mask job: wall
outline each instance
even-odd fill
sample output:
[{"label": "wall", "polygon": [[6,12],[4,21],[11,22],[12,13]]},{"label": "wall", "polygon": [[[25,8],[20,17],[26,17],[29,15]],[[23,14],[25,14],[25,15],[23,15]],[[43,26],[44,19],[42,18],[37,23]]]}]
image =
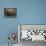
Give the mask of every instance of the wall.
[{"label": "wall", "polygon": [[[8,37],[9,32],[13,31],[11,32],[17,32],[18,31],[17,28],[17,24],[46,24],[46,0],[1,0],[0,3],[0,44],[7,44],[8,42],[7,35]],[[17,18],[4,18],[3,10],[4,8],[8,8],[9,7],[16,7],[17,9]]]},{"label": "wall", "polygon": [[21,10],[21,18],[20,23],[23,24],[46,24],[46,0],[30,0],[26,1],[22,1],[21,8],[20,6]]}]

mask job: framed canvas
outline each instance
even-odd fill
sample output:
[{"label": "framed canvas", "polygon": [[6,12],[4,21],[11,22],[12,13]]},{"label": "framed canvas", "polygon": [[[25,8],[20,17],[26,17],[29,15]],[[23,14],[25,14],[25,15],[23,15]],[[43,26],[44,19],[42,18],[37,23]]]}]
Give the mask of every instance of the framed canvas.
[{"label": "framed canvas", "polygon": [[17,8],[4,8],[4,17],[7,18],[16,18],[17,14]]}]

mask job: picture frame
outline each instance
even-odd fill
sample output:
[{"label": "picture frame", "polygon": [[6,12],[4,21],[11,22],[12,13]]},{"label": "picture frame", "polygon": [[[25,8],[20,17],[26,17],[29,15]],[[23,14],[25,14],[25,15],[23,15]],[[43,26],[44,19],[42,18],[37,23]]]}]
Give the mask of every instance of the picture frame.
[{"label": "picture frame", "polygon": [[4,8],[4,17],[7,18],[16,18],[17,16],[17,8]]}]

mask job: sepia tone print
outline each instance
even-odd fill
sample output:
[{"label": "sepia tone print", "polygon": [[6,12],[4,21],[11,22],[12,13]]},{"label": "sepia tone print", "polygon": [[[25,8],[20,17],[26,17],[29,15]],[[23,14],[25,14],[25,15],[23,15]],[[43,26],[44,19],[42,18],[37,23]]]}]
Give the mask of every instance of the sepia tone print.
[{"label": "sepia tone print", "polygon": [[4,8],[4,16],[7,17],[16,17],[17,15],[17,9],[15,8]]}]

